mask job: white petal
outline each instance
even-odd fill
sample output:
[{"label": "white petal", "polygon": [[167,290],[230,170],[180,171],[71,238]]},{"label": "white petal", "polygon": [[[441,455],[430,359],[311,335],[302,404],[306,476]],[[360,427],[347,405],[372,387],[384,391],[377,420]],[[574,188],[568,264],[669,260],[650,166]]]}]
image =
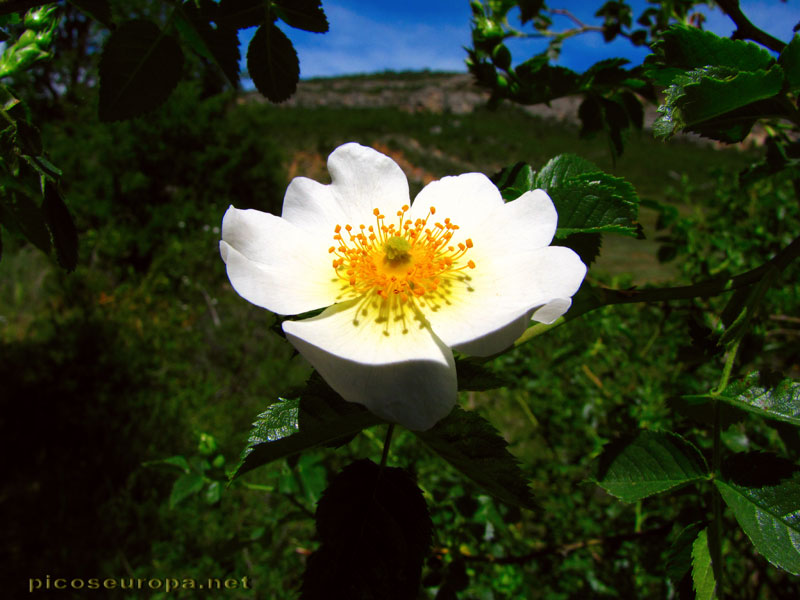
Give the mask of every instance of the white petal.
[{"label": "white petal", "polygon": [[503,206],[503,200],[498,188],[482,173],[467,173],[458,176],[446,177],[428,184],[422,189],[415,199],[407,216],[412,220],[426,217],[432,205],[436,211],[433,221],[449,218],[464,231],[470,231],[478,227],[493,210]]},{"label": "white petal", "polygon": [[230,206],[224,217],[222,227],[221,255],[226,264],[228,276],[235,290],[243,297],[254,304],[280,314],[296,314],[332,305],[339,292],[340,283],[331,264],[325,241],[315,237],[278,217],[255,210],[239,210]]},{"label": "white petal", "polygon": [[533,320],[546,324],[551,324],[567,312],[571,306],[572,301],[571,298],[556,298],[536,310],[532,316]]},{"label": "white petal", "polygon": [[392,215],[404,205],[409,203],[408,183],[405,174],[391,158],[371,148],[354,143],[349,143],[336,148],[328,158],[328,168],[333,183],[325,185],[306,178],[296,178],[290,184],[285,195],[282,216],[299,227],[331,240],[335,225],[369,225],[374,223],[373,209],[377,208],[387,215]]},{"label": "white petal", "polygon": [[299,321],[284,321],[283,327],[288,339],[322,376],[334,390],[347,400],[362,404],[375,414],[389,421],[399,423],[413,430],[426,430],[447,415],[456,403],[457,391],[455,367],[452,353],[431,331],[428,325],[407,309],[404,320],[381,321],[378,309],[372,303],[355,300],[330,307],[317,317]]},{"label": "white petal", "polygon": [[[512,343],[525,329],[533,309],[546,305],[556,299],[569,298],[578,290],[586,272],[586,267],[575,252],[566,247],[547,247],[504,257],[501,253],[475,253],[476,269],[464,271],[472,278],[467,282],[454,282],[449,295],[433,299],[425,313],[434,331],[447,345],[470,354],[485,356],[497,353]],[[479,249],[477,241],[473,250]]]}]

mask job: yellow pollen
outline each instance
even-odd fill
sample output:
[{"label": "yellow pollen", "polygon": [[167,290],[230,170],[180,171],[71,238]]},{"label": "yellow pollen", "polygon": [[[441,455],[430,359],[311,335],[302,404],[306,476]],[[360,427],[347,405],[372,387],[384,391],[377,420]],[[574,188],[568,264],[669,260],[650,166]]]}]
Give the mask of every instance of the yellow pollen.
[{"label": "yellow pollen", "polygon": [[408,220],[405,215],[409,208],[406,204],[396,213],[397,223],[387,223],[379,208],[374,208],[375,224],[367,226],[362,223],[355,228],[349,224],[345,224],[346,237],[341,234],[343,227],[337,224],[334,231],[335,244],[328,249],[335,257],[332,262],[338,278],[345,282],[343,290],[357,296],[376,295],[384,300],[395,299],[401,304],[420,298],[436,295],[438,299],[444,299],[452,279],[466,280],[470,278],[462,273],[465,269],[475,269],[475,261],[464,259],[465,254],[474,246],[471,238],[454,244],[450,243],[457,226],[448,218],[429,226],[429,219],[437,210],[431,206],[425,219]]}]

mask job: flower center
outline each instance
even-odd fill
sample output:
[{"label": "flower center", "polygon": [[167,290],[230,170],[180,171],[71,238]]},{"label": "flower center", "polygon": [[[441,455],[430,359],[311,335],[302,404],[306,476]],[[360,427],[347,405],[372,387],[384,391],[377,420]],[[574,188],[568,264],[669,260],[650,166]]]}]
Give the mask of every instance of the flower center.
[{"label": "flower center", "polygon": [[385,301],[397,300],[403,304],[415,299],[425,299],[430,303],[445,297],[454,280],[468,281],[469,277],[462,272],[476,267],[472,260],[464,260],[464,256],[473,245],[471,238],[457,244],[449,243],[458,227],[448,219],[428,225],[437,209],[431,207],[426,218],[412,222],[404,217],[410,206],[405,205],[397,213],[398,223],[387,224],[379,209],[373,210],[377,222],[373,225],[360,224],[356,229],[351,225],[336,225],[333,238],[336,244],[328,249],[334,256],[332,264],[338,278],[344,282],[342,290],[347,296],[358,297],[375,294]]}]

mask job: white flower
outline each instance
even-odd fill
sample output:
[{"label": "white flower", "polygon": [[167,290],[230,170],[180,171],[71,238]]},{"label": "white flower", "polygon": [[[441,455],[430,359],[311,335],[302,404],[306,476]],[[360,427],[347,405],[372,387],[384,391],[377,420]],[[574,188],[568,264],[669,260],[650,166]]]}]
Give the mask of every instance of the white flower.
[{"label": "white flower", "polygon": [[533,320],[549,324],[567,311],[587,269],[576,253],[565,247],[549,246],[556,229],[557,215],[551,200],[543,190],[530,191],[508,204],[488,178],[476,172],[441,179],[426,186],[410,206],[407,178],[392,159],[370,148],[351,143],[338,147],[327,159],[332,181],[328,186],[300,176],[291,182],[286,193],[281,217],[253,210],[228,209],[223,219],[220,249],[233,288],[248,301],[282,315],[294,315],[325,307],[319,316],[282,323],[287,338],[343,399],[363,404],[376,415],[415,430],[426,430],[449,413],[457,401],[457,383],[452,348],[471,355],[490,356],[511,345]]}]

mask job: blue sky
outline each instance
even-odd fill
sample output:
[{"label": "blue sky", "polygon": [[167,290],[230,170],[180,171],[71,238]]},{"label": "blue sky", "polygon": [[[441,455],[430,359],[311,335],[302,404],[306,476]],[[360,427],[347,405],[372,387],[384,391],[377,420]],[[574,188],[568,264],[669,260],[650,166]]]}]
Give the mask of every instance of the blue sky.
[{"label": "blue sky", "polygon": [[[470,9],[468,0],[323,0],[322,4],[330,24],[330,31],[325,34],[314,34],[293,29],[287,26],[281,27],[294,43],[299,56],[302,78],[373,72],[385,70],[423,70],[466,71],[464,46],[470,46]],[[621,39],[606,45],[599,33],[586,33],[565,41],[559,64],[581,72],[600,59],[612,56],[623,56],[638,64],[649,51],[645,48],[634,48],[627,40]],[[742,9],[755,24],[784,41],[792,37],[792,28],[800,19],[800,2],[796,0],[741,0]],[[549,0],[550,8],[566,7],[585,23],[598,24],[598,20],[592,16],[602,1]],[[718,10],[702,7],[707,17],[706,28],[721,35],[730,35],[734,28],[732,21]],[[509,42],[516,64],[544,48],[542,41],[526,40]],[[634,16],[638,16],[647,4],[646,0],[631,0]],[[570,27],[570,21],[559,17],[554,26],[560,30]],[[253,32],[247,30],[243,34],[242,55]]]}]

